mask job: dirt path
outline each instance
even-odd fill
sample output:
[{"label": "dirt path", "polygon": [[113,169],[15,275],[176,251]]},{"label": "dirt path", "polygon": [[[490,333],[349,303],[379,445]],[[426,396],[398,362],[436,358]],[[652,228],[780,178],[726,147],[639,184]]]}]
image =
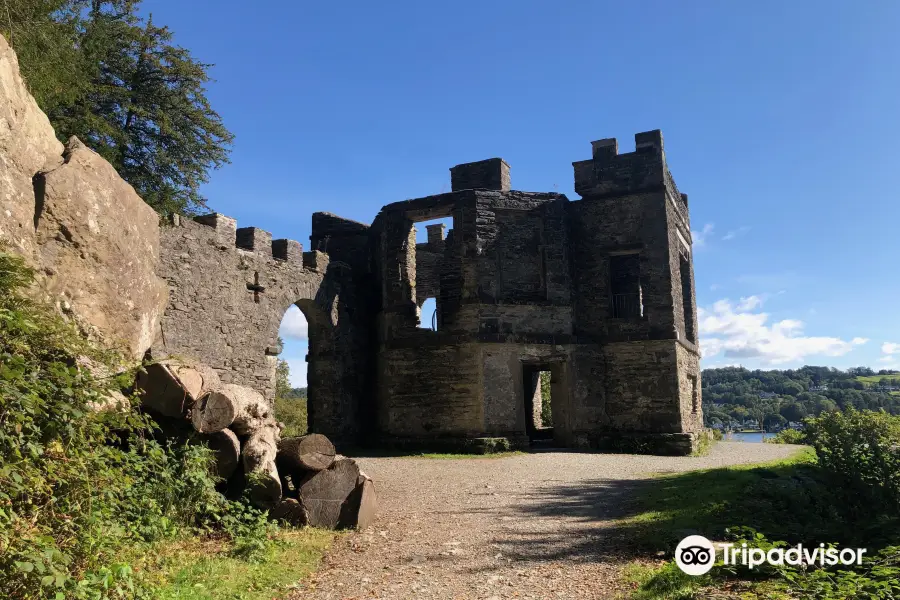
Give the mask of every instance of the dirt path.
[{"label": "dirt path", "polygon": [[621,591],[618,574],[623,562],[611,521],[628,514],[629,499],[639,492],[640,482],[655,474],[767,461],[788,457],[798,450],[795,446],[724,442],[716,444],[708,457],[685,458],[547,452],[496,459],[456,459],[376,458],[360,459],[363,469],[377,481],[380,513],[372,529],[342,536],[326,557],[317,574],[293,598],[330,600],[377,599],[586,599],[614,597]]}]

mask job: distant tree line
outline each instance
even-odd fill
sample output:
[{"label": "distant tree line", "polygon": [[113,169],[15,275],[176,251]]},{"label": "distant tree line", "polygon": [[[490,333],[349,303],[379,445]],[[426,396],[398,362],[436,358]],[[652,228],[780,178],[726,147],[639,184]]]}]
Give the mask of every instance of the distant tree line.
[{"label": "distant tree line", "polygon": [[[750,425],[768,431],[778,430],[792,423],[798,423],[808,416],[817,416],[824,412],[851,407],[860,410],[883,410],[891,414],[900,414],[900,372],[884,370],[878,372],[866,367],[851,368],[846,371],[828,367],[806,366],[799,369],[779,370],[753,370],[737,367],[702,370],[702,385],[704,416],[707,426],[732,429],[741,428]],[[897,387],[899,391],[890,391],[889,387]]]}]

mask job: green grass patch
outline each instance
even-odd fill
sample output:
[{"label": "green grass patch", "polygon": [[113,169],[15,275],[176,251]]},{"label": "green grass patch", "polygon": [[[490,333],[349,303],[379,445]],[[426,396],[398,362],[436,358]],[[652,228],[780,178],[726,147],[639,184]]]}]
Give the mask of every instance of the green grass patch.
[{"label": "green grass patch", "polygon": [[889,544],[900,536],[900,519],[876,512],[851,514],[839,509],[851,505],[849,490],[836,485],[816,464],[814,450],[806,448],[792,458],[760,465],[746,465],[661,476],[637,491],[636,509],[618,522],[627,530],[636,547],[643,551],[661,551],[671,553],[679,541],[687,535],[696,533],[713,540],[724,540],[733,526],[750,527],[772,539],[784,540],[792,543],[835,542],[848,546],[877,547]]},{"label": "green grass patch", "polygon": [[307,528],[300,530],[286,530],[275,533],[265,552],[255,560],[251,561],[236,557],[233,546],[218,539],[205,539],[193,538],[157,545],[144,556],[140,574],[154,591],[153,597],[158,600],[270,600],[287,596],[301,580],[314,571],[324,553],[338,534],[332,531]]},{"label": "green grass patch", "polygon": [[850,597],[869,598],[891,598],[900,588],[893,579],[900,570],[900,548],[892,547],[900,537],[900,515],[879,509],[873,504],[859,501],[860,491],[838,483],[834,473],[827,471],[810,447],[788,459],[760,465],[747,465],[666,475],[648,481],[636,493],[635,505],[618,522],[620,530],[630,539],[636,557],[657,555],[670,559],[679,540],[694,533],[715,541],[747,539],[763,548],[777,540],[812,547],[820,543],[867,548],[873,560],[855,571],[760,568],[753,571],[717,566],[707,575],[693,578],[682,573],[672,561],[650,563],[640,558],[626,568],[624,577],[633,587],[632,597],[645,600],[714,597],[814,598],[827,600]]}]

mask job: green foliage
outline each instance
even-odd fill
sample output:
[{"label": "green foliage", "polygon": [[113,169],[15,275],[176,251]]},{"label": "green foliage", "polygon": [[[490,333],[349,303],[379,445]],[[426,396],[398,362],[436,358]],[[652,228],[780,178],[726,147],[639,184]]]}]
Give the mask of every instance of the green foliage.
[{"label": "green foliage", "polygon": [[773,436],[764,438],[764,443],[785,444],[806,444],[806,435],[803,431],[792,429],[784,429]]},{"label": "green foliage", "polygon": [[548,371],[540,371],[540,386],[542,402],[541,411],[541,421],[544,427],[549,427],[553,425],[551,405],[552,392],[551,387],[551,373]]},{"label": "green foliage", "polygon": [[228,162],[229,147],[234,139],[210,105],[205,92],[210,65],[195,60],[188,51],[173,44],[171,31],[139,16],[139,0],[0,0],[10,18],[0,20],[0,28],[19,55],[23,76],[62,140],[75,135],[107,159],[147,203],[163,214],[175,212],[190,214],[205,206],[198,188],[208,180],[207,172]]},{"label": "green foliage", "polygon": [[635,598],[688,598],[713,596],[706,591],[743,589],[755,597],[833,599],[849,598],[897,599],[900,587],[900,513],[898,509],[898,449],[900,445],[900,418],[881,412],[848,410],[828,413],[807,420],[804,432],[814,449],[793,460],[770,465],[692,472],[663,478],[640,495],[641,511],[623,523],[638,546],[671,552],[685,531],[696,531],[711,539],[729,538],[764,550],[801,543],[810,548],[822,542],[835,547],[866,548],[868,553],[860,566],[763,566],[752,570],[719,564],[705,577],[685,579],[671,562],[660,569],[639,569],[634,579],[639,586]]},{"label": "green foliage", "polygon": [[877,375],[870,368],[858,367],[845,371],[824,367],[807,366],[794,370],[751,370],[734,367],[704,370],[702,375],[704,415],[707,426],[731,429],[741,429],[746,426],[771,431],[778,431],[790,422],[799,423],[808,416],[817,416],[823,413],[852,407],[858,410],[883,410],[892,414],[900,414],[900,393],[889,390],[894,379],[886,370]]},{"label": "green foliage", "polygon": [[30,90],[40,106],[44,108],[70,104],[76,101],[82,93],[90,72],[82,54],[74,44],[79,28],[78,8],[82,3],[65,0],[0,0],[0,32],[16,50],[21,70],[25,75]]},{"label": "green foliage", "polygon": [[236,540],[257,536],[263,527],[260,513],[228,501],[215,491],[211,453],[206,447],[191,445],[162,446],[145,435],[152,423],[126,406],[99,412],[91,408],[103,403],[116,388],[117,378],[98,379],[83,365],[88,358],[96,364],[114,365],[117,357],[95,350],[52,310],[32,303],[18,292],[33,276],[19,258],[0,251],[0,587],[10,599],[135,597],[145,593],[130,564],[121,560],[121,549],[173,537],[188,531],[216,531]]},{"label": "green foliage", "polygon": [[828,413],[806,420],[806,430],[809,443],[815,448],[821,466],[841,480],[843,484],[859,494],[860,501],[867,504],[873,501],[896,510],[900,507],[900,417],[892,416],[883,412],[859,411],[850,408],[846,411]]},{"label": "green foliage", "polygon": [[303,435],[308,431],[307,395],[307,388],[291,388],[289,380],[289,366],[287,362],[279,359],[276,368],[276,388],[274,408],[276,418],[286,426],[281,435],[287,437]]},{"label": "green foliage", "polygon": [[233,552],[224,551],[216,540],[190,539],[167,545],[148,557],[144,569],[153,572],[155,577],[154,600],[216,600],[221,599],[266,600],[285,597],[297,587],[297,582],[314,570],[324,552],[338,533],[329,530],[305,529],[301,530],[282,530],[274,534],[272,541],[255,561],[250,562],[235,557]]}]

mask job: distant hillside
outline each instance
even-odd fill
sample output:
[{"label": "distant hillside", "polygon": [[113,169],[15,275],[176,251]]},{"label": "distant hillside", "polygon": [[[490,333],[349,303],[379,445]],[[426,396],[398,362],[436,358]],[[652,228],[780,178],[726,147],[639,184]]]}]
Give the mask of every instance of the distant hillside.
[{"label": "distant hillside", "polygon": [[723,428],[746,428],[751,427],[769,430],[776,430],[800,421],[807,416],[848,406],[873,410],[883,409],[891,414],[900,414],[900,374],[895,371],[874,371],[863,366],[845,371],[827,367],[806,366],[795,370],[752,370],[736,367],[702,370],[702,386],[705,422],[708,426]]}]

